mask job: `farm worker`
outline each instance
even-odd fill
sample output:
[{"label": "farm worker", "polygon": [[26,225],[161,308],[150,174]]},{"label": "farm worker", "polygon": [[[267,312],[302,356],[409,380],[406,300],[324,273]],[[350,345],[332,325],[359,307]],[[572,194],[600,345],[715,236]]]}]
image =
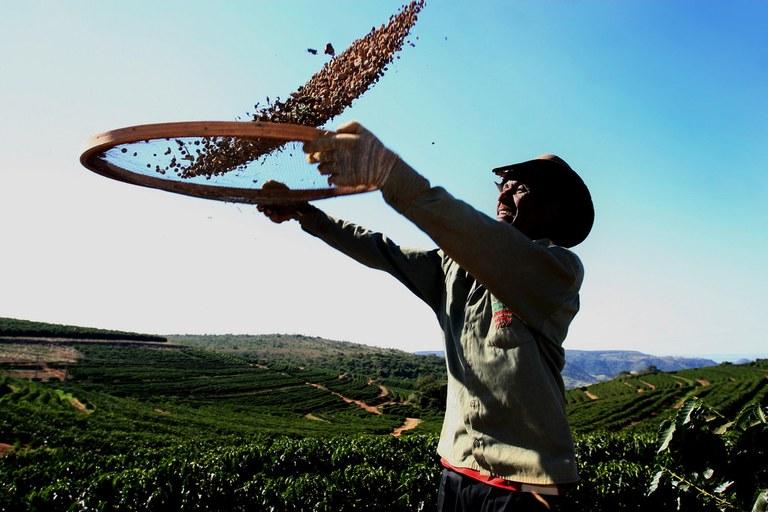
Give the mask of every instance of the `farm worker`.
[{"label": "farm worker", "polygon": [[433,186],[360,124],[350,123],[304,146],[309,159],[334,185],[374,185],[380,187],[385,201],[436,241],[438,249],[426,251],[401,248],[385,236],[329,216],[312,205],[258,207],[274,222],[297,219],[302,229],[367,266],[389,272],[432,308],[444,332],[447,371],[447,403],[438,449],[443,467],[438,500],[439,511],[546,510],[578,479],[572,438],[565,413],[564,387],[560,372],[565,364],[563,344],[569,324],[578,310],[583,268],[578,256],[567,249],[583,241],[591,230],[594,214],[590,193],[580,178],[563,159],[550,155],[492,170],[500,179],[496,219],[492,219],[438,187]]}]

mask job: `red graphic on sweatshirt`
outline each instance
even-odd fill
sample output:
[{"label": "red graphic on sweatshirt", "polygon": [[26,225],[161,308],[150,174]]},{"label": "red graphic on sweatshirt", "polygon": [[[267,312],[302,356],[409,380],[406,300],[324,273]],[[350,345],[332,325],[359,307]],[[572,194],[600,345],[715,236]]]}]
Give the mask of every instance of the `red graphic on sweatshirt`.
[{"label": "red graphic on sweatshirt", "polygon": [[502,328],[511,325],[514,319],[514,312],[493,296],[492,299],[492,317],[493,323],[496,328]]}]

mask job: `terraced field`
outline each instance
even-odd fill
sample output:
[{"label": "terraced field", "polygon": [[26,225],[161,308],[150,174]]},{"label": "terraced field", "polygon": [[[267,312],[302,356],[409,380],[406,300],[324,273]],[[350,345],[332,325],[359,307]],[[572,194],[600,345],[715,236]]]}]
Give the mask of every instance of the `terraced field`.
[{"label": "terraced field", "polygon": [[[66,351],[51,350],[50,366],[66,365],[67,379],[43,382],[0,375],[0,510],[227,510],[231,509],[318,510],[360,510],[361,500],[369,500],[373,510],[422,510],[433,503],[440,469],[434,453],[442,415],[434,396],[425,401],[426,390],[439,393],[441,383],[429,374],[418,381],[401,377],[376,378],[346,371],[265,359],[254,360],[231,351],[217,352],[188,347],[122,346],[107,344],[76,344]],[[577,457],[583,479],[573,495],[578,510],[664,510],[676,499],[674,486],[665,489],[663,506],[646,495],[654,471],[657,427],[662,419],[672,417],[687,398],[699,397],[729,419],[748,402],[768,405],[768,360],[745,365],[726,365],[668,373],[626,374],[612,381],[567,391],[568,415],[576,433]],[[39,363],[47,355],[38,345],[21,351]],[[424,390],[422,400],[413,390]]]},{"label": "terraced field", "polygon": [[768,392],[768,361],[764,360],[745,365],[724,364],[717,366],[666,373],[661,372],[638,375],[623,375],[610,381],[567,391],[567,409],[572,428],[578,432],[589,432],[602,429],[610,430],[629,429],[655,429],[661,420],[670,416],[689,398],[698,397],[725,416],[731,416],[753,399],[765,403]]},{"label": "terraced field", "polygon": [[[192,337],[164,342],[122,339],[127,333],[96,341],[102,333],[87,329],[6,322],[6,326],[40,329],[66,343],[39,339],[27,345],[18,337],[0,345],[0,510],[358,510],[368,502],[371,510],[424,510],[434,503],[440,467],[434,453],[445,400],[444,364],[443,360],[295,335]],[[768,429],[760,429],[768,404],[768,359],[745,365],[723,365],[666,373],[624,374],[613,380],[567,391],[567,411],[575,433],[577,456],[582,481],[571,496],[577,510],[670,510],[683,498],[697,511],[710,498],[688,493],[667,475],[658,494],[647,494],[657,468],[686,450],[657,455],[657,433],[660,421],[691,409],[689,398],[697,397],[710,406],[722,425],[734,424],[732,457],[749,456],[737,466],[746,468],[750,496],[728,495],[729,503],[752,506],[754,485],[762,485],[758,470],[748,469],[764,458]],[[697,486],[713,491],[734,478],[719,471],[713,479],[697,481]],[[691,429],[699,435],[707,420],[700,417]],[[752,418],[748,432],[741,421],[728,421],[738,417]],[[764,409],[753,417],[740,412],[753,410],[757,403]],[[685,466],[673,466],[675,474],[686,471]],[[689,466],[686,478],[698,478]]]},{"label": "terraced field", "polygon": [[[237,356],[193,349],[169,350],[126,348],[117,350],[102,346],[79,347],[84,359],[71,369],[69,385],[144,402],[167,402],[197,410],[205,410],[220,417],[230,417],[231,422],[250,425],[255,430],[261,430],[259,418],[269,418],[263,430],[274,429],[276,423],[283,422],[279,430],[296,431],[311,430],[383,433],[391,431],[405,421],[402,415],[374,415],[363,410],[359,405],[347,402],[339,396],[376,405],[381,391],[378,385],[363,378],[343,375],[319,369],[304,369],[279,365],[272,367],[248,362]],[[321,422],[306,420],[309,414],[325,420]]]}]

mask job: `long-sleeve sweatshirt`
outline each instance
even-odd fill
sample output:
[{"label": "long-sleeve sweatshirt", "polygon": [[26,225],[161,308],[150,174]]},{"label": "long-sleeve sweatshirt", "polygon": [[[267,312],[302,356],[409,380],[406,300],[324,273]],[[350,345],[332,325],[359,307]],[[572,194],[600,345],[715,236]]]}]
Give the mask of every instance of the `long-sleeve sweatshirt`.
[{"label": "long-sleeve sweatshirt", "polygon": [[532,241],[512,225],[495,220],[431,184],[402,161],[397,162],[382,190],[385,201],[429,235],[440,249],[426,251],[401,248],[385,236],[328,216],[313,207],[299,219],[303,229],[363,264],[390,273],[433,309],[444,334],[448,378],[447,405],[437,452],[451,465],[527,484],[563,484],[578,481],[573,443],[565,412],[564,388],[560,373],[564,365],[563,343],[569,325],[579,307],[578,293],[583,277],[583,266],[575,254],[546,240]]}]

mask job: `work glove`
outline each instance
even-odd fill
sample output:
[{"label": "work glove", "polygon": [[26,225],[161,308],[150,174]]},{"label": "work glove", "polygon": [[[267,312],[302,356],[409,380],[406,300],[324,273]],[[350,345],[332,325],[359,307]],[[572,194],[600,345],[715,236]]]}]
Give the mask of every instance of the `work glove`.
[{"label": "work glove", "polygon": [[[291,220],[301,220],[302,217],[312,212],[315,208],[305,201],[281,204],[273,204],[267,203],[261,204],[257,204],[257,210],[269,218],[272,222],[281,223]],[[262,185],[262,190],[289,190],[288,186],[280,182],[269,180]]]},{"label": "work glove", "polygon": [[388,149],[370,132],[357,122],[350,122],[339,127],[335,133],[328,133],[313,141],[305,143],[303,148],[309,162],[319,164],[318,169],[321,174],[328,176],[328,183],[337,186],[363,186],[377,189],[384,185],[393,167],[400,158]]}]

